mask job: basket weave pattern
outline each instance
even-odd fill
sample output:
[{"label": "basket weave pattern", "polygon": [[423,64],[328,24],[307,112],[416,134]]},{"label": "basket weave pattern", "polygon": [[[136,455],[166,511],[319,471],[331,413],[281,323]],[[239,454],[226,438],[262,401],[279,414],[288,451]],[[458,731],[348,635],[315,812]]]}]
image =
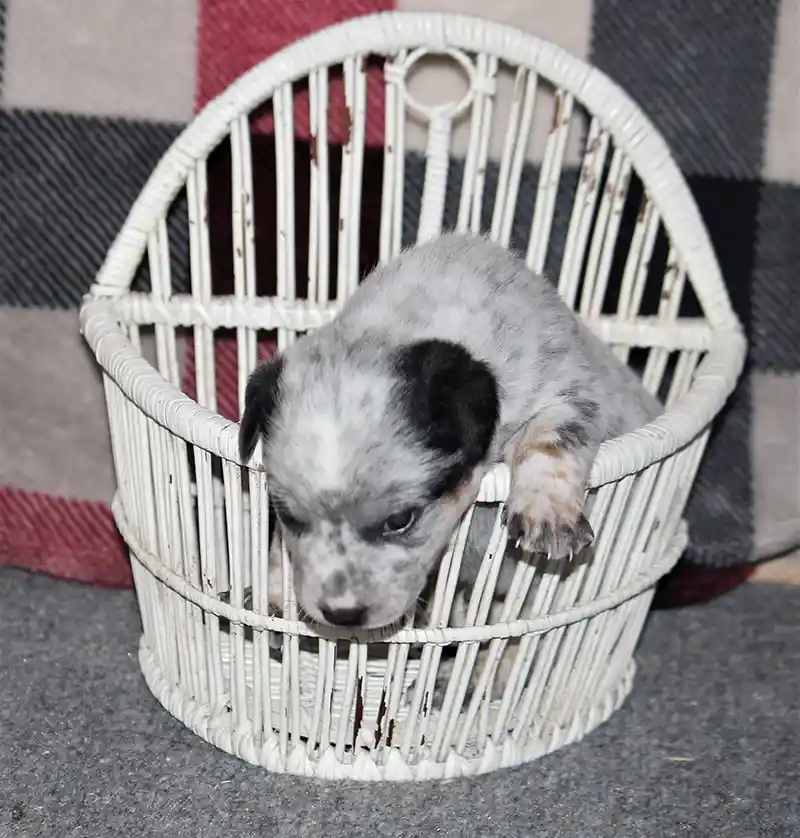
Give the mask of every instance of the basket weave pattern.
[{"label": "basket weave pattern", "polygon": [[[745,344],[696,207],[661,138],[630,99],[601,73],[550,44],[502,26],[454,15],[387,14],[352,20],[299,42],[252,69],[200,113],[161,161],[130,213],[81,312],[82,329],[103,369],[118,486],[114,516],[130,550],[144,629],[139,657],[148,686],[169,711],[214,745],[272,770],[329,778],[409,780],[474,774],[527,761],[578,739],[609,716],[630,691],[634,672],[633,653],[658,579],[671,568],[687,541],[682,514],[714,415],[721,409],[741,370]],[[590,558],[562,568],[535,557],[516,563],[506,601],[491,608],[506,541],[500,513],[509,488],[508,471],[499,465],[484,479],[478,500],[496,504],[497,521],[486,557],[458,622],[453,619],[458,569],[472,512],[465,517],[442,563],[425,625],[412,616],[396,632],[322,633],[299,620],[285,550],[278,580],[268,568],[268,478],[256,464],[238,461],[236,425],[219,414],[215,346],[223,335],[236,338],[235,385],[239,408],[264,335],[274,337],[279,352],[302,332],[327,322],[359,282],[362,206],[367,108],[367,65],[378,61],[384,81],[384,153],[379,254],[388,259],[403,246],[404,143],[410,123],[427,131],[426,178],[415,238],[421,242],[442,231],[454,126],[468,124],[469,137],[455,227],[478,231],[488,214],[490,236],[509,245],[521,173],[531,153],[531,128],[543,106],[553,112],[540,160],[535,210],[523,250],[529,267],[541,272],[549,261],[553,220],[570,136],[582,131],[580,173],[572,193],[569,229],[557,272],[559,293],[626,362],[639,357],[645,385],[663,399],[667,410],[654,423],[603,445],[592,470],[586,510],[597,536]],[[277,250],[274,295],[257,295],[254,225],[259,224],[250,142],[254,110],[270,107],[275,135]],[[220,143],[230,148],[233,295],[212,294],[209,246],[207,163]],[[453,62],[466,81],[463,98],[430,105],[413,98],[409,75],[431,59]],[[173,206],[187,201],[191,293],[176,293],[168,218]],[[329,88],[337,73],[343,80],[349,124],[339,178],[332,178],[329,154]],[[293,142],[298,101],[311,129],[310,195],[295,194]],[[492,131],[503,137],[497,192],[490,203],[484,181]],[[633,233],[623,242],[620,222],[635,179],[642,187]],[[497,86],[504,75],[515,85],[508,110],[493,108]],[[302,198],[310,214],[308,243],[296,237],[295,211]],[[181,359],[188,344],[193,354],[193,396],[185,395]],[[149,269],[150,290],[136,293],[130,288],[143,261]],[[267,593],[277,585],[284,606],[280,615],[269,612]],[[307,248],[308,277],[296,275],[298,248]],[[154,335],[155,358],[145,358],[148,334]],[[247,587],[253,590],[252,610],[242,607]],[[690,293],[697,311],[683,314]]]}]

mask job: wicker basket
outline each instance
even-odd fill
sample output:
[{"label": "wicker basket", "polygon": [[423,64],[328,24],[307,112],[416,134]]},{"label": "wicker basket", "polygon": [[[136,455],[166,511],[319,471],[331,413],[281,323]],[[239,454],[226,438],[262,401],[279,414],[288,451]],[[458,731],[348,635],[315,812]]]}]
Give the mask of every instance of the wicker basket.
[{"label": "wicker basket", "polygon": [[[658,579],[672,567],[687,541],[683,511],[713,420],[740,374],[746,346],[697,208],[662,139],[632,101],[604,75],[549,43],[503,26],[457,15],[390,13],[351,20],[298,42],[255,67],[204,109],[167,151],[134,206],[81,312],[82,329],[103,369],[118,485],[113,514],[130,550],[143,627],[139,661],[148,685],[163,706],[200,736],[232,754],[272,770],[328,778],[407,780],[474,774],[526,762],[578,739],[614,712],[632,688],[634,651]],[[359,281],[369,230],[375,228],[375,254],[385,260],[409,240],[430,238],[447,226],[478,230],[521,248],[533,269],[553,268],[561,294],[624,360],[638,364],[647,387],[664,398],[666,413],[646,427],[604,444],[592,470],[586,506],[597,537],[591,558],[564,568],[530,557],[512,567],[511,589],[499,612],[489,609],[506,538],[498,517],[493,542],[457,625],[452,622],[454,586],[471,509],[441,566],[428,625],[407,624],[390,636],[376,632],[319,635],[298,619],[285,551],[280,579],[268,578],[268,479],[255,463],[239,463],[235,418],[263,336],[275,335],[278,351],[299,333],[328,321]],[[454,62],[466,80],[461,100],[426,106],[412,94],[411,75],[432,60]],[[265,160],[252,152],[265,119],[273,124],[275,194],[259,195],[253,173]],[[409,215],[409,136],[426,137],[419,219]],[[482,483],[480,500],[502,506],[510,481],[500,465]],[[365,153],[383,158],[378,207],[366,203]],[[228,276],[217,266],[220,236],[208,220],[229,216]],[[222,191],[209,186],[214,154],[230,154],[230,178]],[[346,120],[341,165],[335,163],[336,97],[343,88]],[[285,609],[277,616],[267,612],[267,589],[278,585]],[[365,152],[365,137],[384,122],[382,150]],[[257,232],[269,223],[276,252],[260,253]],[[294,140],[308,125],[309,156],[301,161]],[[275,290],[257,294],[257,279],[272,276]],[[464,142],[463,163],[452,163],[456,136]],[[308,241],[302,241],[296,219],[309,215]],[[253,610],[242,607],[244,588],[253,586]],[[488,161],[493,147],[500,148],[499,164]],[[217,291],[233,277],[230,294]]]}]

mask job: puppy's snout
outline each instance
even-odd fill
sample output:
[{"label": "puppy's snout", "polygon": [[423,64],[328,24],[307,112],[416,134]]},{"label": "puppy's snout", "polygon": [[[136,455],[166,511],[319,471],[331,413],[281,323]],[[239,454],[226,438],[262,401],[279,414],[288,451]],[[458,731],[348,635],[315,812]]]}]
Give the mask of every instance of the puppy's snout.
[{"label": "puppy's snout", "polygon": [[342,627],[356,627],[361,625],[365,622],[367,611],[366,607],[337,608],[320,605],[320,612],[324,620],[329,624]]}]

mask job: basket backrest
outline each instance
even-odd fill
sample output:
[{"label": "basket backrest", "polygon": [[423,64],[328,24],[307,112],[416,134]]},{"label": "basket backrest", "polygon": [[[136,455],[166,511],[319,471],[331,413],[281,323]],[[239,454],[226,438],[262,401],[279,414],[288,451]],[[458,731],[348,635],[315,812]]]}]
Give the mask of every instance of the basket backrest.
[{"label": "basket backrest", "polygon": [[[604,75],[551,44],[500,25],[456,15],[392,14],[358,18],[300,41],[250,71],[204,109],[164,157],[132,211],[93,288],[94,297],[118,296],[130,287],[146,290],[146,299],[127,300],[118,313],[139,339],[139,324],[154,320],[158,304],[186,294],[187,322],[155,327],[156,367],[176,388],[187,391],[202,405],[234,421],[241,412],[247,377],[260,355],[293,341],[297,333],[326,321],[374,263],[445,229],[482,231],[524,253],[530,268],[549,274],[565,300],[642,373],[646,386],[670,405],[685,395],[715,331],[738,331],[711,247],[694,203],[664,143],[635,104]],[[192,325],[188,376],[180,368],[179,325]],[[227,342],[220,327],[236,324]]]}]

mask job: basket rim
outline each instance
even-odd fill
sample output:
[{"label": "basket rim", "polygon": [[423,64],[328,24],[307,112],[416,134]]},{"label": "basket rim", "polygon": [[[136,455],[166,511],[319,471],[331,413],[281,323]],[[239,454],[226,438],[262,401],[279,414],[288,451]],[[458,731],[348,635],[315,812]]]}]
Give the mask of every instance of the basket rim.
[{"label": "basket rim", "polygon": [[[150,418],[179,438],[214,455],[254,470],[261,470],[258,448],[248,461],[241,461],[238,442],[238,423],[204,407],[166,379],[130,342],[113,310],[113,300],[92,300],[83,304],[80,313],[81,331],[92,349],[99,364],[126,396]],[[599,449],[590,473],[588,488],[593,489],[639,472],[685,447],[709,425],[732,391],[745,356],[745,341],[738,329],[711,330],[708,353],[699,366],[688,390],[673,406],[644,426],[603,442]],[[489,503],[505,501],[510,487],[510,471],[504,463],[496,463],[484,477],[476,500]]]},{"label": "basket rim", "polygon": [[[507,25],[460,13],[391,11],[360,16],[320,30],[283,48],[242,75],[200,111],[161,158],[131,209],[110,249],[80,312],[81,329],[102,367],[130,398],[150,417],[183,439],[229,461],[239,462],[236,424],[204,408],[173,386],[133,348],[113,314],[99,302],[127,294],[153,227],[163,218],[197,160],[205,158],[228,133],[232,121],[267,100],[279,85],[307,77],[314,69],[339,63],[344,57],[358,53],[389,54],[423,44],[435,50],[450,48],[487,52],[536,72],[571,93],[591,113],[602,117],[617,146],[626,153],[659,211],[666,229],[685,264],[688,276],[712,332],[711,349],[699,367],[689,390],[674,406],[646,426],[603,443],[591,471],[590,487],[596,487],[639,471],[682,448],[703,431],[726,402],[743,368],[746,346],[743,329],[730,304],[719,266],[698,207],[663,138],[631,97],[601,71],[546,40]],[[508,490],[508,469],[500,464],[485,478],[482,493],[505,496]],[[254,458],[244,465],[257,469]]]}]

